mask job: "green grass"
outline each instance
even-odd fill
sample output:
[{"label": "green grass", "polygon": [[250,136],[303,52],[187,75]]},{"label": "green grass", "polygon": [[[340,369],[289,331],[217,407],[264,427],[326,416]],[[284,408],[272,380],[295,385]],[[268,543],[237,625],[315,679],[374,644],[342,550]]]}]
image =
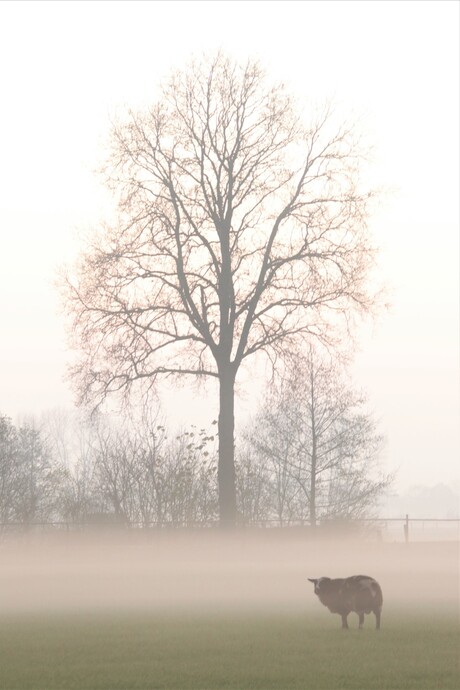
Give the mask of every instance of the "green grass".
[{"label": "green grass", "polygon": [[[0,619],[0,689],[5,690],[119,690],[163,688],[167,690],[250,690],[338,690],[447,690],[460,687],[459,660],[460,636],[456,615],[398,615],[390,613],[384,617],[382,630],[377,634],[373,628],[373,617],[367,617],[364,631],[353,628],[348,632],[340,630],[340,619],[324,610],[314,615],[264,614],[175,615],[155,614],[72,614],[4,616]],[[356,625],[356,616],[350,616],[350,624]]]}]

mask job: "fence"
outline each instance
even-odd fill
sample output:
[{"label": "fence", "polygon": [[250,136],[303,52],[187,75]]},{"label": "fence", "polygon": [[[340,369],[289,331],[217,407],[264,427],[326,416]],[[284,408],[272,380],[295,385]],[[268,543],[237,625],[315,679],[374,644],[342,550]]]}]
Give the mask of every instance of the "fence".
[{"label": "fence", "polygon": [[396,541],[403,539],[407,542],[412,541],[460,541],[460,519],[456,518],[446,518],[442,519],[430,518],[411,518],[407,514],[405,518],[381,519],[379,523],[387,541],[391,540]]},{"label": "fence", "polygon": [[[422,541],[460,541],[460,518],[411,518],[407,515],[399,518],[356,518],[345,520],[320,521],[313,530],[308,520],[302,519],[293,519],[281,522],[277,520],[247,521],[238,526],[245,530],[271,530],[303,533],[305,537],[318,536],[363,536],[367,538],[384,541],[403,541],[407,542]],[[61,532],[65,533],[96,530],[121,529],[147,533],[168,530],[192,530],[215,529],[219,526],[217,521],[177,523],[151,523],[147,524],[135,523],[127,524],[108,513],[105,520],[77,522],[47,521],[29,523],[19,522],[0,522],[0,536],[29,533]]]},{"label": "fence", "polygon": [[[352,534],[361,534],[369,538],[384,541],[403,541],[407,542],[422,541],[460,541],[460,518],[411,518],[407,513],[405,517],[391,518],[353,518],[341,521],[334,520],[320,522],[317,527],[317,533],[340,535]],[[290,520],[280,525],[279,521],[273,520],[247,524],[247,526],[284,529],[303,528],[311,530],[308,520]]]}]

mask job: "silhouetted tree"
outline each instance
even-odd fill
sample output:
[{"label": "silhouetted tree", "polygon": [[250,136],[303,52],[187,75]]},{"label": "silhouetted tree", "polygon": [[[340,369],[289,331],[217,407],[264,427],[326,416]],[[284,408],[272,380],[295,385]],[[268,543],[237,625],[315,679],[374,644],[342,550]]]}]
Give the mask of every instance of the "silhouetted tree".
[{"label": "silhouetted tree", "polygon": [[331,341],[338,327],[349,320],[352,312],[371,309],[375,300],[366,284],[373,255],[366,227],[366,212],[369,193],[360,186],[361,149],[350,127],[333,125],[333,114],[328,106],[305,124],[283,86],[267,87],[262,69],[252,60],[241,66],[220,54],[214,60],[191,64],[188,70],[174,75],[164,88],[162,100],[144,112],[130,112],[126,122],[113,127],[113,149],[105,172],[118,200],[118,219],[93,237],[82,254],[75,273],[64,278],[64,297],[74,342],[81,355],[71,371],[82,403],[98,404],[111,393],[129,392],[134,381],[154,386],[159,376],[213,377],[219,383],[218,456],[219,509],[222,524],[233,525],[236,518],[234,443],[234,391],[236,375],[244,362],[261,352],[273,361],[287,349],[312,336]]}]

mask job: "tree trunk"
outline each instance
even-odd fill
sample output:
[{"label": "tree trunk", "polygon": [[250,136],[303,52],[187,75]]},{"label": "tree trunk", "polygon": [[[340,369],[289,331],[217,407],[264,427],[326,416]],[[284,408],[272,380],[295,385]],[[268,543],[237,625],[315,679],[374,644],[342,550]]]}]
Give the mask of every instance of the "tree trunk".
[{"label": "tree trunk", "polygon": [[219,443],[218,476],[219,503],[220,525],[224,528],[231,528],[235,526],[237,514],[236,505],[236,485],[234,451],[234,388],[235,376],[230,364],[221,368],[219,372],[220,396],[219,416],[218,421]]},{"label": "tree trunk", "polygon": [[311,471],[310,494],[310,524],[312,528],[315,528],[317,524],[316,507],[316,468],[317,460],[316,439],[313,435],[312,454]]},{"label": "tree trunk", "polygon": [[316,508],[316,493],[317,471],[317,438],[316,427],[315,404],[316,400],[315,395],[315,381],[313,367],[312,353],[310,349],[310,387],[311,393],[310,406],[311,428],[312,444],[311,467],[310,498],[310,524],[312,528],[315,528],[317,523]]}]

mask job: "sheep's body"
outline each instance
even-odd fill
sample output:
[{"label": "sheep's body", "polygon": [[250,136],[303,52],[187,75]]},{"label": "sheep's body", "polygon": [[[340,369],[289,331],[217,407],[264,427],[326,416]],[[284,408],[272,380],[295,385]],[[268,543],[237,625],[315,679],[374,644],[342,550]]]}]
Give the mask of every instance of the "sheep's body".
[{"label": "sheep's body", "polygon": [[362,628],[364,621],[364,614],[374,613],[376,617],[376,629],[380,629],[380,621],[383,599],[381,587],[374,578],[362,575],[356,575],[351,577],[334,579],[324,577],[308,580],[314,583],[315,591],[321,602],[333,613],[338,613],[342,618],[342,628],[348,628],[347,616],[351,612],[357,613],[359,617],[359,628]]}]

